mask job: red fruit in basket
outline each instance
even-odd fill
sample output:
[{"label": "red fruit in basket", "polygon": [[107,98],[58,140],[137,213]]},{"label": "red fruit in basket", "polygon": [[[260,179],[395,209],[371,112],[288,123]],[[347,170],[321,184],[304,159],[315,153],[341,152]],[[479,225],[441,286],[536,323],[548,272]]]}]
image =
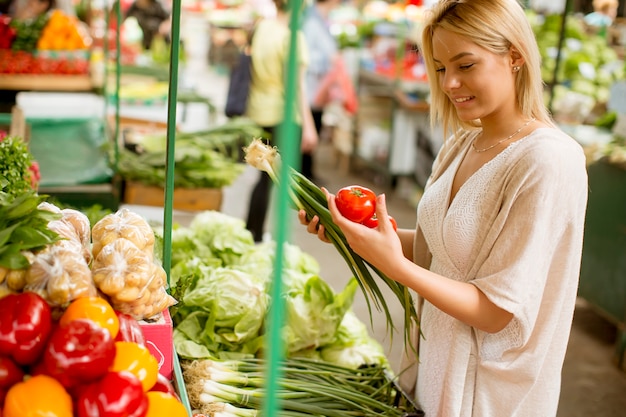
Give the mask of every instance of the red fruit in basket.
[{"label": "red fruit in basket", "polygon": [[376,202],[376,194],[368,188],[356,185],[344,187],[337,192],[335,200],[338,209],[343,216],[354,222],[361,223],[375,214]]},{"label": "red fruit in basket", "polygon": [[143,417],[147,414],[148,408],[148,398],[144,392],[142,385],[138,378],[129,372],[124,371],[120,372],[109,372],[100,380],[90,385],[80,394],[76,404],[77,412],[77,417]]},{"label": "red fruit in basket", "polygon": [[116,311],[117,316],[119,321],[119,331],[115,340],[116,341],[134,342],[141,345],[145,345],[145,336],[141,327],[136,319],[131,316],[127,314]]},{"label": "red fruit in basket", "polygon": [[11,294],[3,297],[0,307],[0,354],[12,358],[18,365],[29,365],[35,363],[43,351],[51,331],[52,323],[51,309],[47,302],[37,294],[30,291],[18,294]]},{"label": "red fruit in basket", "polygon": [[4,399],[9,388],[17,383],[22,381],[25,375],[25,374],[21,367],[16,364],[13,360],[7,357],[0,357],[0,408],[4,403]]},{"label": "red fruit in basket", "polygon": [[110,332],[106,329],[89,320],[73,320],[55,330],[50,339],[43,356],[43,372],[59,380],[65,388],[69,388],[96,380],[105,375],[114,361],[116,353],[115,344]]},{"label": "red fruit in basket", "polygon": [[157,377],[157,381],[149,391],[155,391],[167,393],[172,395],[179,399],[178,395],[171,381],[163,375],[159,373]]}]

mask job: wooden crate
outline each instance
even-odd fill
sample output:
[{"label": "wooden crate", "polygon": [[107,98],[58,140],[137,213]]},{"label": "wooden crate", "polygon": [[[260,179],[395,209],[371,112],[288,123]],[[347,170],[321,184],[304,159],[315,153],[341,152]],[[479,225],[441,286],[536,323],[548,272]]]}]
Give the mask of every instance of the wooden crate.
[{"label": "wooden crate", "polygon": [[[173,193],[173,208],[179,210],[192,211],[215,210],[220,210],[221,208],[223,193],[221,189],[210,189],[206,188],[198,189],[192,189],[176,188]],[[164,189],[156,186],[148,186],[137,182],[127,181],[125,185],[124,196],[123,202],[127,204],[140,205],[163,207],[165,195]]]}]

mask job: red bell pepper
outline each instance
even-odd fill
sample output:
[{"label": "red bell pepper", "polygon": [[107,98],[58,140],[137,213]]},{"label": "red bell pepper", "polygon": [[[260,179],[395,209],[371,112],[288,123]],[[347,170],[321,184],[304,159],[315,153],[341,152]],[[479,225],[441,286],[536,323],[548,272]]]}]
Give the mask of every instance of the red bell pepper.
[{"label": "red bell pepper", "polygon": [[133,342],[137,343],[141,345],[145,345],[145,337],[142,329],[137,320],[131,316],[127,314],[116,311],[119,321],[119,331],[116,336],[115,341],[120,341]]},{"label": "red bell pepper", "polygon": [[38,294],[30,292],[11,294],[3,297],[0,307],[0,355],[8,356],[21,365],[29,365],[37,361],[45,347],[51,331],[52,323],[51,309],[47,302]]},{"label": "red bell pepper", "polygon": [[91,382],[100,378],[106,374],[113,363],[116,352],[114,341],[109,331],[88,320],[73,320],[65,325],[57,327],[51,336],[43,356],[43,372],[59,380],[64,387],[71,388],[77,385]]},{"label": "red bell pepper", "polygon": [[180,399],[171,381],[166,377],[162,374],[160,372],[157,376],[157,381],[149,391],[154,391],[167,393],[172,395],[180,400]]},{"label": "red bell pepper", "polygon": [[25,375],[23,371],[12,359],[5,357],[0,356],[0,408],[3,406],[6,393],[10,387],[22,381]]},{"label": "red bell pepper", "polygon": [[148,409],[148,399],[138,378],[129,372],[122,371],[120,372],[109,372],[101,379],[96,382],[89,385],[80,395],[76,404],[78,417],[144,417]]}]

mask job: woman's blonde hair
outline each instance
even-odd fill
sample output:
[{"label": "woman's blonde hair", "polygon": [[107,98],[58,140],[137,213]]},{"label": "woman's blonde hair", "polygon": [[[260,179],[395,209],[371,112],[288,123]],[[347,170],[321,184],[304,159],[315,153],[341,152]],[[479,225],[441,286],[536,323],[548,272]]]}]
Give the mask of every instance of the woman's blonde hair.
[{"label": "woman's blonde hair", "polygon": [[461,128],[472,129],[479,126],[479,121],[464,122],[459,118],[453,105],[440,86],[433,57],[433,36],[435,29],[440,28],[467,38],[480,47],[495,54],[502,55],[507,54],[514,48],[525,61],[516,75],[515,88],[518,107],[527,118],[533,117],[550,125],[554,125],[544,102],[544,86],[541,76],[541,58],[533,31],[522,7],[516,0],[440,0],[428,13],[422,35],[421,52],[425,61],[431,92],[431,122],[433,126],[440,123],[446,136],[450,132],[458,132]]}]

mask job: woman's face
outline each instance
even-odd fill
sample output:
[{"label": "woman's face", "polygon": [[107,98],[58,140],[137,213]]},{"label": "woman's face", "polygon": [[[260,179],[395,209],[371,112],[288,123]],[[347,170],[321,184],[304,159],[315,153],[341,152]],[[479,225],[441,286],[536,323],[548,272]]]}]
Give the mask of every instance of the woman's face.
[{"label": "woman's face", "polygon": [[515,106],[515,96],[513,64],[511,54],[497,55],[480,47],[466,38],[441,28],[436,28],[433,37],[433,56],[437,73],[439,85],[455,107],[459,118],[464,121],[487,118],[501,110],[510,109]]}]

